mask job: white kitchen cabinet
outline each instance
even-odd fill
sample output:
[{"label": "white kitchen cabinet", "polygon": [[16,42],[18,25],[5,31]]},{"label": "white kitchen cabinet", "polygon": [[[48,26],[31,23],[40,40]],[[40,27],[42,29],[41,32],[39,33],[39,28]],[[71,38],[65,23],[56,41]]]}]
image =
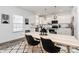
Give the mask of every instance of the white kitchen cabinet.
[{"label": "white kitchen cabinet", "polygon": [[58,28],[57,30],[57,34],[67,35],[71,35],[71,28]]}]

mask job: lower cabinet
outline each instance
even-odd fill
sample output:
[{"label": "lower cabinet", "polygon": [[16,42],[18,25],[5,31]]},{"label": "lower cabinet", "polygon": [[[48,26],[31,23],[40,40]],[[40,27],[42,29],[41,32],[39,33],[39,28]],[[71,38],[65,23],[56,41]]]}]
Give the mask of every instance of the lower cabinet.
[{"label": "lower cabinet", "polygon": [[71,35],[71,28],[58,28],[57,30],[57,34],[67,35]]}]

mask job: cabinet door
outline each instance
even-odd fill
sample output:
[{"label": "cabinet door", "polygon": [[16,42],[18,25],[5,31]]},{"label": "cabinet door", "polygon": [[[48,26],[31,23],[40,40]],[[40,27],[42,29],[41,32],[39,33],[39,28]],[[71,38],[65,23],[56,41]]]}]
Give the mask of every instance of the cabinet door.
[{"label": "cabinet door", "polygon": [[67,35],[71,35],[71,29],[69,28],[58,28],[57,33],[60,34]]}]

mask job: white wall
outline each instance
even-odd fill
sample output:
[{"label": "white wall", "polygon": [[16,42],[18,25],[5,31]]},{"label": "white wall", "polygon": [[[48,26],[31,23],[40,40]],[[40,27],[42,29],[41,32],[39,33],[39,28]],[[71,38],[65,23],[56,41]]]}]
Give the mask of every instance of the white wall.
[{"label": "white wall", "polygon": [[79,6],[77,6],[77,13],[76,17],[77,15],[76,20],[76,27],[75,25],[76,29],[76,34],[78,41],[79,39]]},{"label": "white wall", "polygon": [[33,23],[34,23],[35,18],[34,14],[31,13],[18,7],[7,6],[3,6],[3,8],[1,5],[0,10],[0,15],[2,14],[6,14],[10,15],[10,23],[8,24],[1,24],[1,16],[0,17],[0,43],[5,42],[10,40],[17,39],[19,37],[24,36],[24,34],[23,34],[25,29],[30,29],[30,26],[29,28],[30,25],[25,25],[24,23],[24,30],[21,32],[14,32],[16,33],[13,32],[12,21],[12,16],[15,15],[20,15],[24,17],[25,18],[29,18],[29,20],[30,24]]}]

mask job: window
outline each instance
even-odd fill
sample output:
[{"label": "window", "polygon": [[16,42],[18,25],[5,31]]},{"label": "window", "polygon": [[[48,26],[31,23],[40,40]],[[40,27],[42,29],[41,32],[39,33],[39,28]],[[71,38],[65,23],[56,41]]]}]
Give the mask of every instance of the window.
[{"label": "window", "polygon": [[23,16],[15,15],[13,17],[13,32],[22,31],[23,29]]}]

